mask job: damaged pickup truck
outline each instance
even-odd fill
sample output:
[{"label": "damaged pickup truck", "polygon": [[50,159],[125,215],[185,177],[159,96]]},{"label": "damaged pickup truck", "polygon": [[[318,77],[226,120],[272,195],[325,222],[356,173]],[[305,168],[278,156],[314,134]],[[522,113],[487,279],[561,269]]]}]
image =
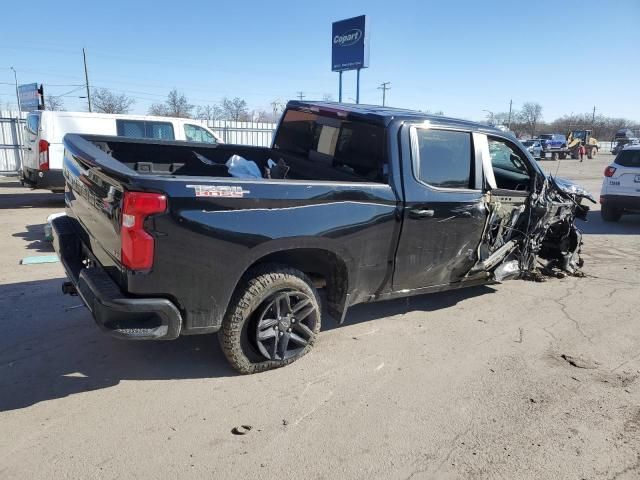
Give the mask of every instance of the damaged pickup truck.
[{"label": "damaged pickup truck", "polygon": [[292,101],[287,106],[270,148],[222,144],[214,145],[71,134],[64,137],[67,216],[53,220],[54,244],[70,279],[63,286],[64,293],[79,294],[101,329],[121,339],[173,339],[181,335],[218,332],[222,348],[231,365],[244,374],[287,365],[307,353],[316,341],[324,311],[342,323],[350,305],[502,281],[509,278],[536,278],[546,274],[579,274],[581,235],[573,220],[586,218],[589,194],[575,185],[546,176],[520,143],[496,129],[465,121],[385,107]]}]

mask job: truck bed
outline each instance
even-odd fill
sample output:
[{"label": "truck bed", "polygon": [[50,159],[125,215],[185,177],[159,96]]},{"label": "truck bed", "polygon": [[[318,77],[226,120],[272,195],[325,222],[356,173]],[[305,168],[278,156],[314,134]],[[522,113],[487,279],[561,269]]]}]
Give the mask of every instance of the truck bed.
[{"label": "truck bed", "polygon": [[[70,225],[81,239],[82,248],[77,259],[102,268],[118,287],[123,298],[166,298],[177,306],[183,319],[182,333],[199,333],[217,330],[235,286],[249,267],[269,252],[268,260],[277,261],[277,251],[295,249],[299,252],[298,262],[313,264],[318,255],[331,255],[335,258],[316,273],[325,278],[347,270],[354,289],[351,301],[369,297],[369,292],[389,289],[394,253],[400,227],[396,216],[401,204],[395,190],[387,183],[367,182],[346,171],[342,172],[325,164],[263,148],[227,144],[211,146],[181,142],[164,142],[72,134],[65,137],[64,173],[68,187],[65,197]],[[121,259],[121,231],[124,195],[128,192],[153,192],[166,196],[167,210],[144,219],[144,230],[153,237],[155,243],[154,266],[147,271],[133,271],[123,267]],[[224,163],[234,154],[255,162],[263,172],[269,158],[277,162],[284,157],[290,171],[285,179],[255,179],[231,178]],[[288,254],[289,261],[296,256]]]}]

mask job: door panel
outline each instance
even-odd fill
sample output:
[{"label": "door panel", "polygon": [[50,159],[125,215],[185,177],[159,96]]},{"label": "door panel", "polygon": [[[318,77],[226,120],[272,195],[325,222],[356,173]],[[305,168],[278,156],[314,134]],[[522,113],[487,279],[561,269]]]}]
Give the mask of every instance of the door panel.
[{"label": "door panel", "polygon": [[[435,129],[428,133],[429,127],[408,127],[407,140],[412,147],[403,151],[405,203],[402,232],[397,250],[393,284],[394,290],[412,289],[458,282],[467,274],[477,260],[477,250],[486,221],[487,213],[482,187],[482,173],[481,156],[476,154],[471,133],[457,130]],[[468,184],[464,186],[464,178],[460,177],[462,156],[468,145]],[[426,182],[431,180],[440,185],[458,185],[458,188],[436,187]],[[451,174],[445,169],[447,165],[452,166]],[[443,134],[436,132],[450,132]]]}]

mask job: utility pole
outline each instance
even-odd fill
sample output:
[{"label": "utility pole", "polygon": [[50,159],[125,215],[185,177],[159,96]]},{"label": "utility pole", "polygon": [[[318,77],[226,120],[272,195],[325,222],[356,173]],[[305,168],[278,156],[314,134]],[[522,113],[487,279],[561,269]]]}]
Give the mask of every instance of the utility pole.
[{"label": "utility pole", "polygon": [[511,123],[512,111],[512,100],[510,100],[509,112],[508,119],[508,124],[507,128],[510,130]]},{"label": "utility pole", "polygon": [[592,129],[595,123],[595,118],[596,106],[593,107],[592,120]]},{"label": "utility pole", "polygon": [[302,91],[298,91],[297,94],[299,95],[297,95],[300,101],[302,101],[303,100],[305,96]]},{"label": "utility pole", "polygon": [[271,104],[273,111],[273,121],[276,122],[279,103],[277,100],[274,100]]},{"label": "utility pole", "polygon": [[82,49],[83,54],[84,66],[85,78],[87,95],[88,105],[88,111],[92,113],[92,109],[90,93],[90,87],[89,83],[87,65],[85,48]]},{"label": "utility pole", "polygon": [[383,97],[382,100],[382,106],[385,106],[386,104],[386,91],[390,89],[390,82],[384,82],[377,88],[381,90],[382,90]]}]

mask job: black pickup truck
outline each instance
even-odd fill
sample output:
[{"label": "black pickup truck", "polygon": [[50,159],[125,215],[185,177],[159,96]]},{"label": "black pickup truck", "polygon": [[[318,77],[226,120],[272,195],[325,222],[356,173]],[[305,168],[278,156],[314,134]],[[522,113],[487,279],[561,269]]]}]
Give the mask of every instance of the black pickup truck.
[{"label": "black pickup truck", "polygon": [[[574,224],[575,217],[585,219],[588,209],[582,202],[591,195],[575,185],[546,176],[518,141],[488,126],[411,111],[373,106],[291,101],[287,107],[270,148],[145,140],[70,134],[64,138],[67,215],[53,221],[54,244],[69,277],[62,291],[81,296],[100,328],[117,337],[128,339],[171,339],[188,334],[218,333],[225,354],[237,371],[251,373],[285,365],[308,353],[320,330],[322,311],[342,322],[349,305],[445,290],[552,272],[579,273],[581,234]],[[235,154],[254,167],[240,176],[227,163]]]}]

